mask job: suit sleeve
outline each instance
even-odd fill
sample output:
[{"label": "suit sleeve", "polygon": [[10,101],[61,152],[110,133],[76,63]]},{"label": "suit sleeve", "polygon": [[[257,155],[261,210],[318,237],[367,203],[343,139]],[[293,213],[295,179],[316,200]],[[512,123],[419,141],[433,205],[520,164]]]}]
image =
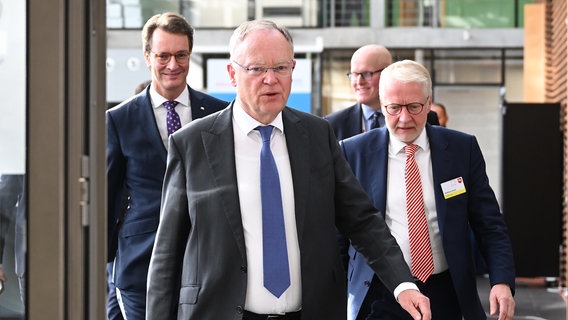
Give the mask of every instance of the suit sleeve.
[{"label": "suit sleeve", "polygon": [[126,161],[121,148],[118,130],[111,113],[107,111],[106,115],[107,137],[107,191],[107,210],[108,218],[107,222],[108,246],[108,262],[113,261],[117,250],[117,235],[118,221],[121,219],[123,206],[122,206],[124,194],[124,184],[126,165]]},{"label": "suit sleeve", "polygon": [[331,146],[335,164],[336,184],[336,215],[338,229],[350,239],[352,244],[366,259],[381,281],[392,291],[401,283],[414,281],[397,242],[391,234],[380,212],[372,205],[371,201],[357,180],[347,162],[341,153],[338,143],[334,140]]},{"label": "suit sleeve", "polygon": [[490,186],[486,171],[486,167],[478,141],[472,136],[470,145],[471,151],[470,178],[469,189],[470,198],[468,202],[469,220],[477,242],[482,252],[489,271],[491,286],[500,283],[505,283],[509,285],[514,293],[515,281],[515,271],[511,245],[506,225],[494,193]]},{"label": "suit sleeve", "polygon": [[167,165],[162,193],[162,201],[160,215],[160,221],[151,258],[148,275],[147,294],[146,319],[176,319],[177,313],[181,278],[184,253],[190,226],[186,188],[186,181],[184,160],[172,136],[169,140],[169,148]]}]

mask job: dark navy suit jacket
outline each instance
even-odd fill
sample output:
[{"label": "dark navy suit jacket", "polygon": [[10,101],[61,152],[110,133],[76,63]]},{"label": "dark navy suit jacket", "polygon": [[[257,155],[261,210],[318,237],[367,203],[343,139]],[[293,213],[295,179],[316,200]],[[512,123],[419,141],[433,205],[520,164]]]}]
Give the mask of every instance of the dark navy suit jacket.
[{"label": "dark navy suit jacket", "polygon": [[[345,109],[337,111],[326,116],[325,117],[332,125],[335,134],[338,140],[345,139],[363,132],[362,123],[362,113],[361,104],[357,103]],[[427,118],[427,122],[433,125],[439,125],[437,114],[433,111],[430,111]]]},{"label": "dark navy suit jacket", "polygon": [[[115,284],[118,288],[126,290],[146,290],[146,280],[150,257],[159,220],[161,193],[166,164],[167,152],[157,127],[149,93],[149,86],[144,91],[106,112],[107,138],[108,216],[108,262],[115,260]],[[192,113],[192,119],[197,119],[220,110],[227,106],[228,102],[223,101],[189,88]]]},{"label": "dark navy suit jacket", "polygon": [[[427,124],[425,129],[428,137],[431,151],[432,172],[438,221],[445,255],[464,319],[485,319],[486,317],[479,299],[476,284],[476,276],[470,238],[469,225],[474,233],[479,247],[487,263],[491,285],[502,283],[508,284],[514,294],[515,272],[511,246],[505,223],[493,191],[490,186],[486,172],[486,166],[479,146],[474,136],[442,127]],[[371,198],[376,208],[384,214],[386,207],[386,184],[388,157],[389,134],[387,128],[382,127],[340,142],[343,153],[361,184]],[[365,285],[364,280],[372,281],[373,273],[367,264],[355,250],[350,248],[350,263],[348,272],[350,308],[357,314],[369,287]],[[445,199],[440,184],[459,177],[463,178],[466,193]]]}]

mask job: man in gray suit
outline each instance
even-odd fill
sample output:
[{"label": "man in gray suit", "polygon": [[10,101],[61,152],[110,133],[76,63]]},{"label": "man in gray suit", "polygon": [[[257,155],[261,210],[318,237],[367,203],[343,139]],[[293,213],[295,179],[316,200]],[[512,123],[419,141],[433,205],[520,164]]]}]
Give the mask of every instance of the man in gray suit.
[{"label": "man in gray suit", "polygon": [[[215,320],[220,319],[309,319],[344,320],[346,316],[346,283],[336,238],[336,229],[347,235],[402,305],[415,319],[431,319],[428,299],[418,291],[398,245],[343,158],[329,123],[321,118],[286,107],[286,102],[291,90],[292,74],[295,64],[292,39],[287,29],[265,20],[244,22],[235,31],[230,41],[230,61],[227,66],[231,82],[237,89],[237,97],[226,109],[193,122],[171,136],[162,199],[160,221],[149,268],[147,300],[147,319]],[[275,239],[274,234],[263,235],[265,214],[279,212],[284,228],[280,245],[286,245],[287,259],[282,290],[275,293],[267,283],[281,277],[265,274],[267,267],[263,264],[264,246]],[[278,195],[281,205],[265,206],[265,192],[272,188],[260,184],[267,170],[260,161],[266,157],[266,142],[270,142],[270,149],[280,177],[271,186],[281,187]],[[267,139],[261,137],[266,129],[272,134]]]},{"label": "man in gray suit", "polygon": [[142,31],[143,49],[146,63],[152,76],[152,82],[139,93],[106,112],[107,138],[108,218],[108,290],[107,317],[111,320],[134,319],[144,319],[146,296],[146,280],[155,234],[158,226],[161,192],[167,157],[167,138],[177,127],[226,107],[228,103],[193,89],[186,84],[190,66],[190,57],[193,47],[193,27],[178,13],[156,14],[148,20]]}]

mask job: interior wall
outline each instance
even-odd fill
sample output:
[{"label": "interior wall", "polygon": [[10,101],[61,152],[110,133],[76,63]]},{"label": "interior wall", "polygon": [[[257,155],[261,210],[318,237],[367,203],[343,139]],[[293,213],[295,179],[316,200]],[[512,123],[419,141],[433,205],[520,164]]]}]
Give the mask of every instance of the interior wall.
[{"label": "interior wall", "polygon": [[444,104],[449,118],[447,127],[453,129],[468,133],[476,136],[485,159],[487,167],[487,172],[490,184],[495,192],[499,202],[501,201],[500,190],[501,186],[500,171],[500,159],[501,155],[500,140],[500,89],[497,87],[437,87],[435,91],[436,100]]}]

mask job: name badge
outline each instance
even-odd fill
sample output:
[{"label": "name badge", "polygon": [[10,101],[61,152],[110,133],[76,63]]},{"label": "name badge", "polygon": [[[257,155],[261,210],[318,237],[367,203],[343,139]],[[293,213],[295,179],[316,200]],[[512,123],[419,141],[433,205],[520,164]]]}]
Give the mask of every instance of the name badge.
[{"label": "name badge", "polygon": [[466,191],[462,177],[459,177],[445,182],[441,184],[441,186],[444,196],[445,200],[455,196],[465,193]]}]

